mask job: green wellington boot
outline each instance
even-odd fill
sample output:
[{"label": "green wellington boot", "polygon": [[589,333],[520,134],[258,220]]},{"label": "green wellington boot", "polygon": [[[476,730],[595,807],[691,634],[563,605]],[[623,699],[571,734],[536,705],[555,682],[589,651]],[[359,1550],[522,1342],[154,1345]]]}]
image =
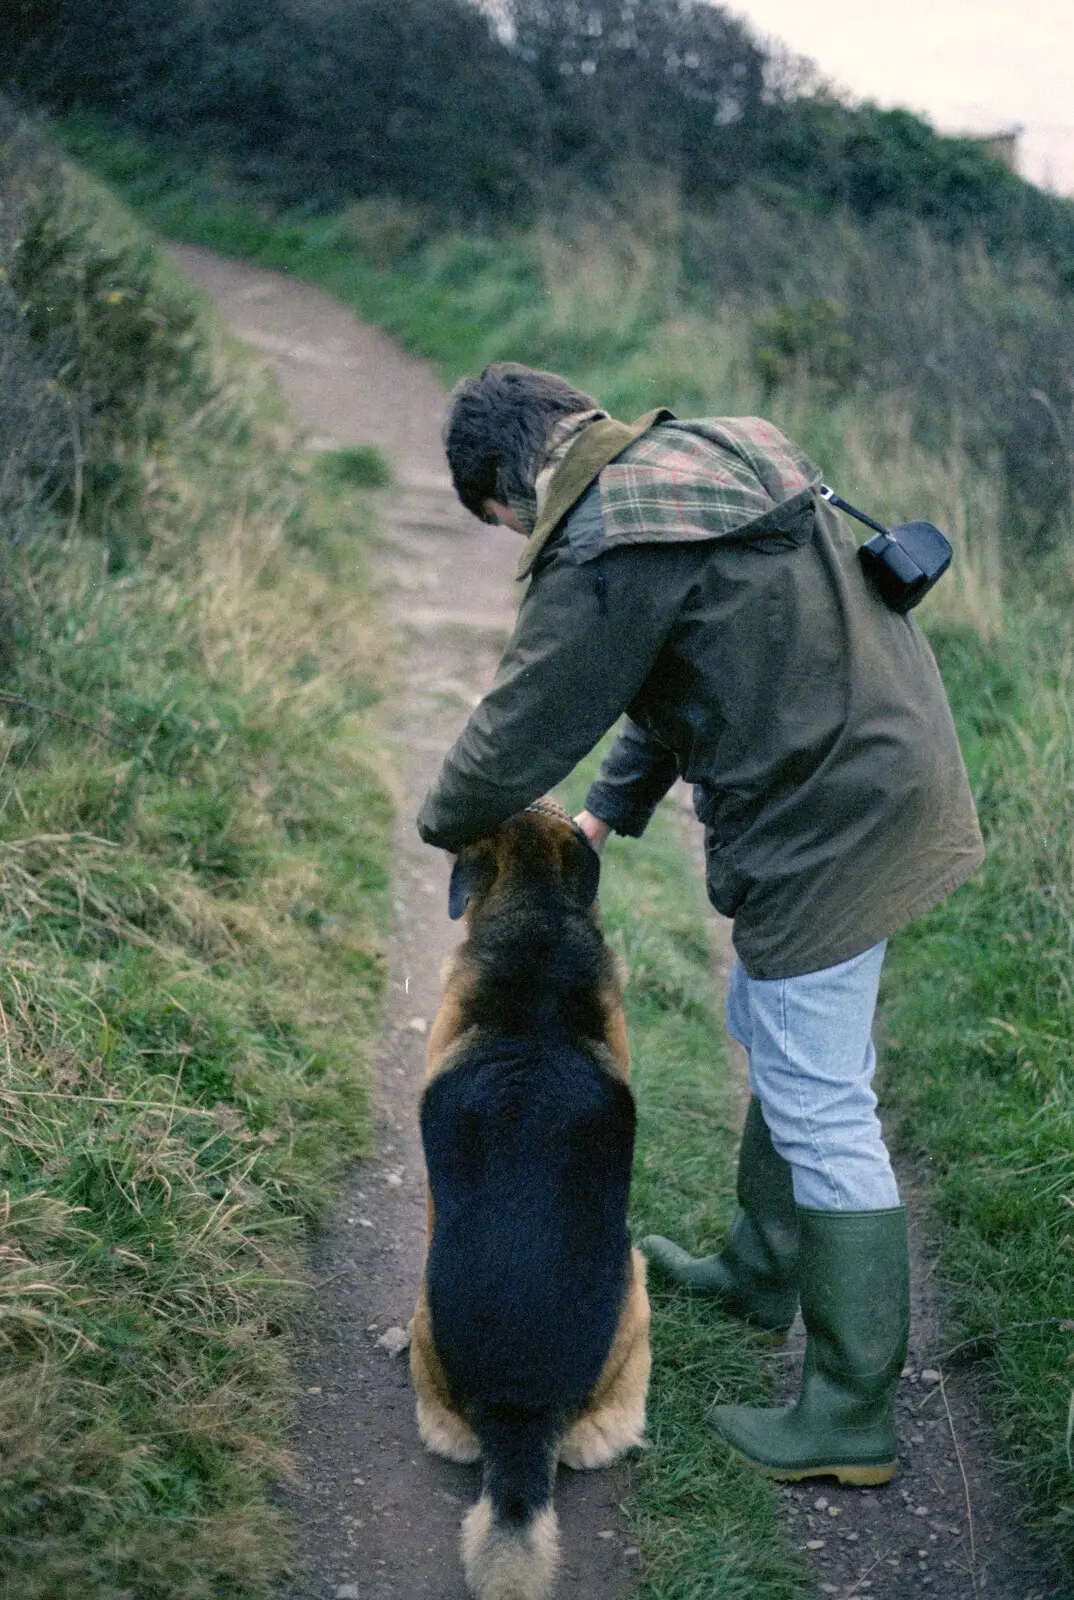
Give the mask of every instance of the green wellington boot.
[{"label": "green wellington boot", "polygon": [[721,1253],[696,1259],[670,1240],[654,1235],[641,1239],[639,1249],[677,1283],[716,1296],[723,1310],[767,1330],[784,1334],[793,1320],[798,1303],[797,1272],[799,1221],[794,1201],[790,1166],[775,1150],[757,1098],[750,1101],[740,1148],[737,1185],[739,1208],[731,1227],[729,1242]]},{"label": "green wellington boot", "polygon": [[821,1212],[800,1208],[800,1285],[807,1344],[801,1388],[794,1406],[772,1409],[718,1405],[709,1420],[724,1439],[753,1465],[770,1477],[793,1480],[832,1475],[844,1484],[865,1486],[885,1483],[893,1476],[898,1459],[893,1396],[906,1357],[909,1321],[909,1277],[906,1214],[903,1207],[863,1212]]}]

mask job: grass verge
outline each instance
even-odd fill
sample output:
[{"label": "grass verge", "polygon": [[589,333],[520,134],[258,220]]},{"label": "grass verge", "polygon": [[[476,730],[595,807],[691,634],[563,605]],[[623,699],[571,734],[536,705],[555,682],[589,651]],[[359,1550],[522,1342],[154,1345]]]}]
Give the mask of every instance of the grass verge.
[{"label": "grass verge", "polygon": [[[283,1532],[267,1491],[286,1467],[285,1428],[291,1401],[285,1312],[301,1289],[301,1246],[344,1161],[368,1148],[367,1064],[382,997],[390,806],[373,728],[383,645],[361,570],[370,512],[345,475],[310,474],[268,383],[211,334],[202,312],[197,327],[213,377],[195,412],[173,395],[170,420],[146,462],[149,544],[117,568],[104,537],[39,538],[8,553],[12,654],[0,695],[0,1588],[4,1600],[49,1600],[73,1592],[115,1600],[203,1600],[261,1595],[282,1561]],[[154,289],[151,314],[163,319],[179,288]]]},{"label": "grass verge", "polygon": [[943,1225],[940,1269],[948,1289],[946,1347],[960,1346],[951,1359],[979,1365],[995,1430],[995,1452],[1015,1485],[1026,1517],[1067,1582],[1074,1571],[1074,1233],[1074,845],[1069,802],[1074,744],[1074,656],[1066,619],[1042,614],[1010,620],[1003,639],[986,647],[968,630],[935,634],[934,642],[952,699],[978,799],[989,855],[982,873],[948,902],[895,940],[882,991],[884,1076],[903,1142],[921,1161],[932,1206]]}]

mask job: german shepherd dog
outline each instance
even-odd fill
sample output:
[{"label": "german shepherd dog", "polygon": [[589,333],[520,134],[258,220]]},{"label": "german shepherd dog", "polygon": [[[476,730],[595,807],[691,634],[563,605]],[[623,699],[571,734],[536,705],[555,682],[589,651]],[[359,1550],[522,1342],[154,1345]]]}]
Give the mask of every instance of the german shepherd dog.
[{"label": "german shepherd dog", "polygon": [[458,1462],[484,1461],[482,1494],[463,1521],[461,1548],[467,1583],[478,1600],[544,1600],[555,1584],[559,1558],[558,1528],[552,1498],[557,1461],[577,1469],[601,1467],[643,1441],[650,1361],[649,1314],[642,1256],[629,1246],[626,1214],[636,1124],[618,963],[603,941],[596,904],[600,859],[564,811],[547,799],[516,815],[458,857],[451,876],[449,914],[466,918],[467,936],[448,964],[444,997],[430,1034],[421,1124],[428,1179],[428,1254],[413,1326],[411,1362],[420,1434],[429,1451]]}]

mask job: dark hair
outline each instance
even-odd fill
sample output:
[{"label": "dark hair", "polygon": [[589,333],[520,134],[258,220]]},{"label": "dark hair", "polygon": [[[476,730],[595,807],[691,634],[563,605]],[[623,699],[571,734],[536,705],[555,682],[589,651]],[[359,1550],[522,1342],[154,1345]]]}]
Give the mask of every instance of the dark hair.
[{"label": "dark hair", "polygon": [[559,418],[597,407],[598,402],[556,374],[506,362],[489,364],[478,379],[462,379],[455,389],[442,436],[454,484],[460,500],[473,514],[485,520],[483,506],[489,498],[504,504],[531,501],[549,433]]}]

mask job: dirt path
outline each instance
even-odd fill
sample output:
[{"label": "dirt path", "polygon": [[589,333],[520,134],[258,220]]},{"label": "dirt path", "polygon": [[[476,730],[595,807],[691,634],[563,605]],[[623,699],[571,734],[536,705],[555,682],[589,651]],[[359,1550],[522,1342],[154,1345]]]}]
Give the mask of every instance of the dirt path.
[{"label": "dirt path", "polygon": [[[396,633],[399,693],[387,729],[402,782],[395,842],[395,921],[389,953],[390,990],[378,1074],[379,1147],[376,1156],[356,1170],[335,1217],[318,1242],[312,1272],[323,1287],[302,1329],[304,1395],[294,1437],[298,1478],[286,1501],[298,1529],[298,1564],[289,1595],[298,1600],[418,1600],[465,1600],[456,1547],[461,1516],[479,1488],[479,1471],[433,1460],[418,1440],[405,1353],[394,1356],[379,1341],[411,1317],[419,1278],[424,1226],[423,1172],[416,1115],[426,1030],[438,1003],[441,967],[459,932],[448,920],[446,859],[421,845],[412,825],[416,806],[470,710],[489,683],[513,616],[517,536],[480,528],[455,502],[439,441],[445,394],[430,370],[328,298],[307,286],[190,248],[176,247],[169,253],[217,302],[235,332],[274,361],[285,397],[319,444],[375,443],[393,463],[399,487],[383,497],[377,574]],[[565,1572],[559,1593],[577,1600],[621,1600],[631,1593],[634,1556],[617,1507],[627,1491],[628,1469],[590,1474],[561,1473],[556,1497],[563,1533]]]},{"label": "dirt path", "polygon": [[[396,632],[401,690],[388,727],[403,784],[396,837],[395,925],[390,948],[390,995],[378,1068],[379,1152],[355,1173],[334,1219],[318,1242],[312,1269],[322,1288],[301,1331],[305,1391],[294,1434],[298,1478],[286,1501],[298,1529],[298,1560],[287,1600],[465,1600],[456,1552],[458,1523],[478,1484],[478,1473],[429,1458],[416,1436],[405,1355],[391,1355],[392,1334],[409,1320],[419,1275],[425,1209],[416,1108],[426,1030],[437,1005],[440,967],[458,934],[446,917],[446,862],[417,841],[412,816],[446,749],[489,681],[511,620],[515,536],[479,529],[454,502],[438,439],[445,395],[430,370],[309,286],[186,247],[173,247],[173,259],[215,299],[236,333],[272,360],[291,407],[320,444],[375,443],[393,463],[399,488],[384,497],[378,575]],[[989,1461],[988,1441],[969,1374],[937,1362],[939,1296],[921,1207],[913,1206],[915,1310],[911,1352],[899,1399],[902,1469],[891,1489],[871,1494],[814,1486],[785,1493],[787,1531],[813,1566],[821,1595],[871,1600],[1059,1600],[1064,1590],[1035,1575]],[[630,1488],[627,1468],[596,1474],[560,1473],[557,1495],[567,1564],[558,1593],[568,1600],[624,1600],[634,1592],[637,1558],[618,1509]],[[789,1393],[794,1387],[802,1339],[776,1355]],[[726,928],[713,921],[719,967],[727,957]]]}]

